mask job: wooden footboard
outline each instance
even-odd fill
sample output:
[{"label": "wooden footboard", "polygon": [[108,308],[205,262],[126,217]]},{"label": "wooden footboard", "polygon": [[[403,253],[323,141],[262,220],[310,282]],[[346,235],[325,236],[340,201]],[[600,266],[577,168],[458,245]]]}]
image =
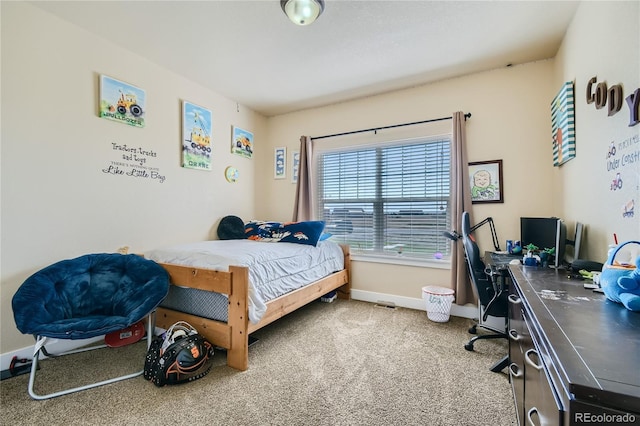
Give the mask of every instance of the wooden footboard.
[{"label": "wooden footboard", "polygon": [[193,326],[212,343],[227,350],[227,366],[243,371],[248,368],[248,335],[255,331],[333,290],[337,289],[339,299],[350,299],[350,254],[348,246],[341,246],[343,250],[345,269],[332,274],[316,282],[267,302],[267,311],[258,324],[248,322],[249,290],[248,267],[231,266],[228,272],[159,263],[168,271],[172,284],[227,294],[229,299],[228,322],[226,323],[176,311],[165,308],[158,308],[156,318],[156,326],[166,329],[178,321],[186,321]]}]

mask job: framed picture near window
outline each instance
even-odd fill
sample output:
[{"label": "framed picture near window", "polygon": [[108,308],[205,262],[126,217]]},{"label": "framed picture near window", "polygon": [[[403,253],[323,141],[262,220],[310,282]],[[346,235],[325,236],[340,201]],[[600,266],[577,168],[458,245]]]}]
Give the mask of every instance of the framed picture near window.
[{"label": "framed picture near window", "polygon": [[469,175],[472,203],[503,203],[503,188],[502,165],[502,160],[485,161],[469,163]]},{"label": "framed picture near window", "polygon": [[282,179],[286,178],[286,147],[279,147],[274,149],[274,179]]},{"label": "framed picture near window", "polygon": [[300,160],[300,155],[299,151],[293,151],[292,154],[292,163],[291,182],[295,184],[296,182],[297,184],[299,168]]}]

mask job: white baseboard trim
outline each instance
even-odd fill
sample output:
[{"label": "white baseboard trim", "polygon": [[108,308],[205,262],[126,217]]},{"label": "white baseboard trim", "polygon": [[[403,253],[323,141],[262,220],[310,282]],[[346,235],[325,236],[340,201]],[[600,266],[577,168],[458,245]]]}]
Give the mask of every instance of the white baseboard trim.
[{"label": "white baseboard trim", "polygon": [[[61,353],[79,348],[86,345],[98,342],[103,340],[104,336],[99,336],[89,339],[76,340],[56,339],[48,339],[46,346],[48,351],[52,354]],[[33,358],[34,345],[23,348],[7,353],[0,354],[0,371],[9,370],[11,362],[14,356],[20,359],[26,358],[30,362]],[[42,356],[38,359],[43,359],[47,357]]]},{"label": "white baseboard trim", "polygon": [[[424,300],[421,298],[413,298],[355,289],[351,289],[351,295],[352,299],[374,303],[387,304],[391,304],[400,307],[424,311],[426,312],[426,306]],[[453,304],[450,311],[450,315],[460,317],[473,319],[478,317],[478,308],[474,305],[469,305],[461,306]]]},{"label": "white baseboard trim", "polygon": [[[398,307],[420,310],[426,312],[426,305],[423,299],[400,296],[354,289],[351,289],[351,295],[352,299],[374,303],[394,305]],[[478,320],[480,312],[477,305],[468,304],[463,306],[453,304],[450,311],[450,315],[453,316]],[[497,332],[504,329],[504,318],[489,316],[485,322],[483,322],[483,326]]]},{"label": "white baseboard trim", "polygon": [[[101,341],[104,343],[104,336],[98,336],[88,339],[73,340],[65,339],[55,339],[51,338],[47,340],[46,345],[47,350],[51,355],[60,354],[74,350],[86,345],[95,344]],[[35,342],[34,345],[7,353],[0,354],[0,371],[9,370],[11,361],[14,356],[20,359],[26,359],[30,362],[33,358]],[[155,326],[154,333],[154,337],[163,334],[165,330]],[[48,358],[41,353],[39,359],[45,359]]]}]

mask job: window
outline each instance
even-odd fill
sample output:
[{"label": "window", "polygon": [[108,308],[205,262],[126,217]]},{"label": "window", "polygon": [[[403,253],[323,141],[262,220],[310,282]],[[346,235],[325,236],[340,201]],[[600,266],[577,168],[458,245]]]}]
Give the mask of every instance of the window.
[{"label": "window", "polygon": [[422,139],[364,146],[351,149],[330,150],[317,152],[318,202],[318,216],[326,222],[326,231],[332,233],[334,241],[351,245],[352,254],[395,258],[400,257],[422,261],[450,258],[450,240],[443,236],[444,231],[450,230],[450,170],[451,138],[447,136],[434,139]]}]

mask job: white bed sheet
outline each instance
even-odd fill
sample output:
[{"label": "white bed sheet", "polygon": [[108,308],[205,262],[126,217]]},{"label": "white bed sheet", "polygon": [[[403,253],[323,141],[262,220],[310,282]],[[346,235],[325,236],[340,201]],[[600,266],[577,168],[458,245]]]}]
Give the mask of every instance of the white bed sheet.
[{"label": "white bed sheet", "polygon": [[344,268],[344,259],[341,247],[336,243],[329,241],[322,241],[315,246],[292,243],[261,242],[250,240],[214,240],[185,244],[152,250],[145,253],[146,258],[162,263],[168,263],[224,271],[228,271],[229,266],[247,266],[249,270],[249,320],[254,323],[258,323],[266,311],[266,302],[311,283]]}]

